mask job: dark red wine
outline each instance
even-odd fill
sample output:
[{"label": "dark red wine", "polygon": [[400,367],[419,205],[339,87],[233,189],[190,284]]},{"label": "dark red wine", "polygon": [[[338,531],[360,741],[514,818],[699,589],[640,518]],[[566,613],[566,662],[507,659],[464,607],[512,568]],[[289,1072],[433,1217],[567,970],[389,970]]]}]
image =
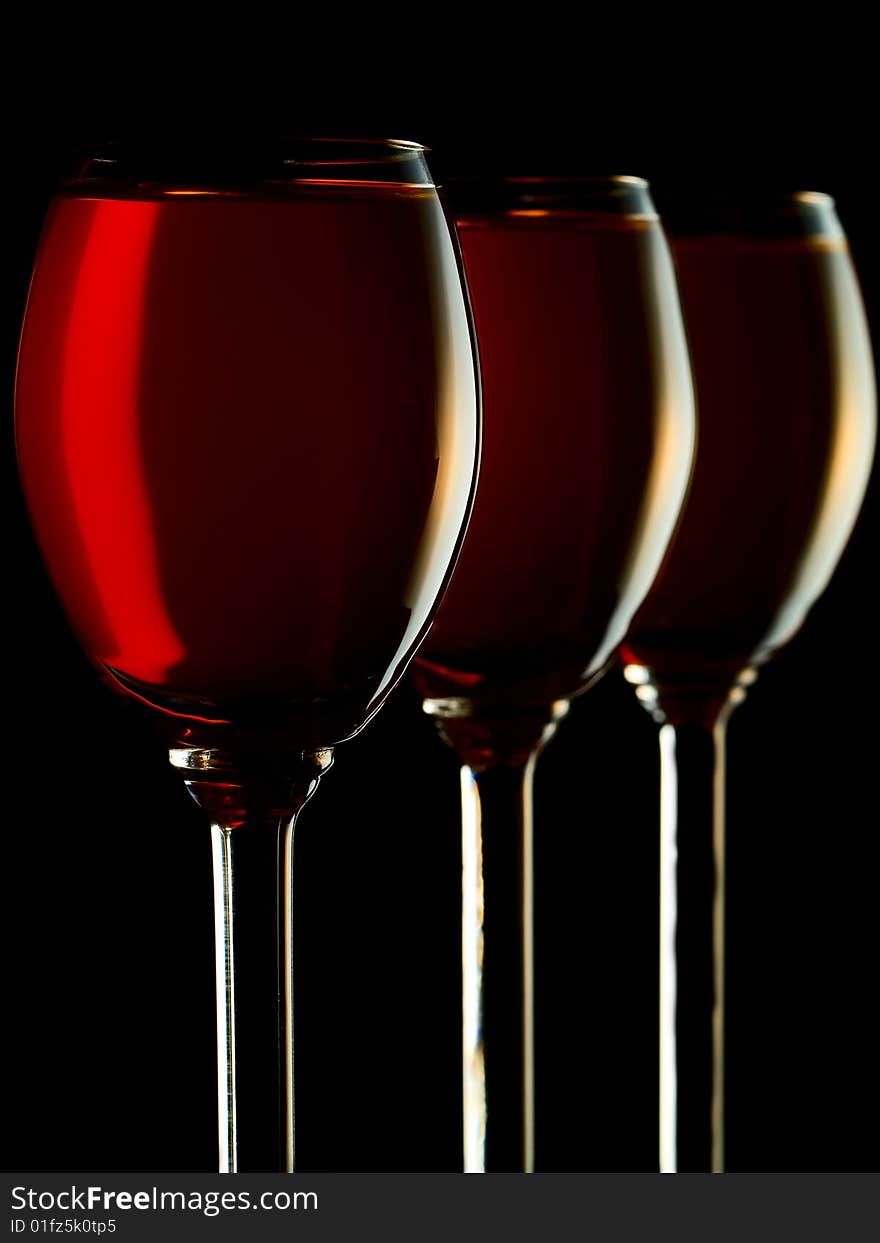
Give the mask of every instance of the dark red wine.
[{"label": "dark red wine", "polygon": [[691,382],[671,263],[661,230],[646,194],[647,210],[624,215],[598,211],[518,210],[457,219],[476,319],[484,386],[484,456],[474,513],[453,580],[414,669],[420,689],[428,698],[463,696],[478,702],[547,703],[577,692],[607,663],[653,578],[680,506],[690,466],[693,434]]},{"label": "dark red wine", "polygon": [[476,385],[468,321],[453,244],[436,192],[426,187],[309,183],[254,195],[180,189],[73,191],[56,199],[45,227],[23,329],[17,389],[17,433],[22,476],[42,555],[86,653],[115,683],[167,714],[176,741],[217,740],[218,729],[281,731],[287,745],[329,745],[359,729],[400,675],[427,625],[461,535],[473,485],[477,439]]},{"label": "dark red wine", "polygon": [[711,234],[679,238],[674,247],[695,372],[700,420],[695,474],[681,524],[668,557],[623,649],[626,660],[645,667],[663,684],[712,684],[724,695],[743,668],[764,661],[799,628],[810,605],[824,589],[851,529],[866,486],[874,444],[874,391],[869,347],[857,288],[846,246],[830,207],[806,236]]}]

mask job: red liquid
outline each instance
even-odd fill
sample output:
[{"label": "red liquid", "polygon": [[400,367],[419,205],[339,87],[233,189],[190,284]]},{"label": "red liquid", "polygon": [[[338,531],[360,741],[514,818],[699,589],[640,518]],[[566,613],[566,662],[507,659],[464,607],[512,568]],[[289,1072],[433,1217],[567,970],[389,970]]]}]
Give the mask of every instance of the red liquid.
[{"label": "red liquid", "polygon": [[623,653],[629,661],[649,667],[661,685],[695,683],[718,685],[723,697],[743,667],[765,660],[799,628],[810,605],[824,589],[851,529],[866,486],[874,444],[874,398],[869,347],[856,284],[840,230],[831,235],[796,238],[709,236],[680,239],[674,246],[696,377],[700,422],[695,475],[681,525],[657,583],[637,618]]},{"label": "red liquid", "polygon": [[22,477],[45,563],[86,652],[115,682],[167,713],[175,740],[191,742],[235,731],[274,730],[286,745],[329,745],[359,728],[399,678],[432,613],[461,533],[473,482],[477,429],[474,370],[466,314],[451,239],[436,194],[426,188],[294,188],[270,198],[172,191],[139,198],[64,196],[55,201],[45,228],[23,331],[17,391],[17,432]]},{"label": "red liquid", "polygon": [[473,517],[450,587],[415,667],[419,688],[427,697],[464,696],[477,702],[546,703],[581,690],[609,660],[653,578],[678,513],[690,466],[693,434],[690,377],[668,251],[656,218],[595,213],[526,211],[458,220],[478,331],[484,386],[484,457]]}]

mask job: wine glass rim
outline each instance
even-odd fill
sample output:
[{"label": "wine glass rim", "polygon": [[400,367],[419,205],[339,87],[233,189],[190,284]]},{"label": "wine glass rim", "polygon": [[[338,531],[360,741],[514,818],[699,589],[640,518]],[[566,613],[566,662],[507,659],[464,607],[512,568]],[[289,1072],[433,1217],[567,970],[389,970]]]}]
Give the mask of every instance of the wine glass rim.
[{"label": "wine glass rim", "polygon": [[[186,163],[191,159],[196,162],[207,154],[212,158],[234,161],[241,158],[270,158],[281,167],[347,168],[386,163],[398,163],[421,159],[431,148],[414,140],[390,137],[380,138],[363,136],[282,134],[259,135],[252,140],[211,134],[200,143],[198,135],[187,135],[170,145],[171,158]],[[100,175],[104,170],[109,174],[130,163],[137,165],[142,161],[164,163],[169,153],[169,147],[154,138],[135,136],[82,144],[73,152],[80,166]]]},{"label": "wine glass rim", "polygon": [[516,187],[545,186],[551,189],[565,187],[602,189],[618,187],[648,189],[649,185],[647,180],[638,175],[618,174],[565,175],[554,174],[550,175],[538,174],[508,175],[477,174],[447,177],[447,184],[453,185],[480,184]]},{"label": "wine glass rim", "polygon": [[[332,136],[308,136],[293,135],[281,137],[278,141],[282,144],[289,143],[293,145],[338,147],[343,148],[368,148],[374,150],[385,150],[394,153],[387,158],[400,159],[423,155],[431,149],[425,145],[413,140],[397,138],[384,138]],[[326,165],[338,164],[373,163],[377,162],[375,156],[367,155],[361,159],[349,157],[336,160],[282,160],[283,163],[312,163]]]},{"label": "wine glass rim", "polygon": [[833,196],[823,191],[803,189],[805,190],[793,190],[789,192],[788,196],[795,201],[810,205],[828,207],[832,207],[836,204]]},{"label": "wine glass rim", "polygon": [[835,207],[835,198],[827,192],[815,189],[771,186],[749,186],[743,189],[732,186],[721,186],[709,188],[703,200],[694,200],[689,189],[672,181],[668,184],[658,188],[658,198],[663,200],[686,201],[693,204],[695,210],[699,211],[703,202],[710,206],[720,204],[738,206],[762,206],[778,204],[801,204],[808,206],[831,208]]},{"label": "wine glass rim", "polygon": [[592,174],[590,175],[520,175],[501,178],[504,183],[515,185],[530,185],[534,184],[587,186],[620,185],[648,188],[648,181],[641,177],[628,174]]}]

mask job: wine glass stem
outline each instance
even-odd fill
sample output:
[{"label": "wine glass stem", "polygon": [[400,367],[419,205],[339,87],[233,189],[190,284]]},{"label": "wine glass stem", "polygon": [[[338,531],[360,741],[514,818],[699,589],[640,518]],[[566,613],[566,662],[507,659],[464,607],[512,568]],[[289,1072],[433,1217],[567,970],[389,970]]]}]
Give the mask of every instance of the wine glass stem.
[{"label": "wine glass stem", "polygon": [[476,769],[461,767],[463,868],[462,885],[464,1172],[531,1172],[534,1168],[534,1125],[532,781],[537,754],[533,753],[523,764]]},{"label": "wine glass stem", "polygon": [[724,769],[726,721],[723,717],[713,727],[698,723],[666,724],[660,730],[661,776],[660,1003],[660,1172],[723,1172],[724,1164]]},{"label": "wine glass stem", "polygon": [[239,824],[231,828],[215,822],[211,825],[214,869],[220,1173],[294,1171],[292,914],[292,853],[295,816],[273,822]]}]

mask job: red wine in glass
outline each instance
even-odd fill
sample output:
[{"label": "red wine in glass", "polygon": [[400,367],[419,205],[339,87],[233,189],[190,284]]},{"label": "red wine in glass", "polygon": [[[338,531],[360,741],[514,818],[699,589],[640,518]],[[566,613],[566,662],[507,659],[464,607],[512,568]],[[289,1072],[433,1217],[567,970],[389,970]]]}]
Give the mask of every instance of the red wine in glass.
[{"label": "red wine in glass", "polygon": [[653,579],[679,513],[691,466],[694,428],[690,370],[670,254],[645,183],[630,177],[576,182],[529,179],[460,190],[453,197],[479,337],[485,408],[485,444],[480,486],[464,548],[442,607],[413,668],[417,687],[462,761],[464,832],[464,963],[465,1165],[470,1170],[530,1170],[534,1161],[531,992],[531,779],[537,752],[570,700],[606,668]]},{"label": "red wine in glass", "polygon": [[700,414],[700,434],[692,487],[669,556],[622,649],[628,678],[659,722],[665,796],[661,827],[661,1167],[665,1170],[724,1170],[723,998],[724,874],[724,747],[727,720],[764,663],[794,634],[829,581],[855,521],[868,480],[875,439],[875,398],[870,343],[847,245],[829,197],[802,192],[692,203],[674,230],[673,244],[691,345]]},{"label": "red wine in glass", "polygon": [[17,441],[24,490],[46,566],[81,644],[105,679],[152,715],[171,745],[171,758],[214,821],[217,908],[221,1169],[291,1169],[293,1164],[290,902],[292,819],[331,760],[331,747],[361,730],[399,679],[430,622],[460,544],[472,500],[478,452],[478,387],[470,322],[456,242],[419,148],[415,144],[297,140],[243,153],[100,152],[54,199],[45,225],[23,327],[17,385]]},{"label": "red wine in glass", "polygon": [[[469,473],[451,474],[473,369],[454,377],[436,345],[442,269],[412,262],[446,226],[433,190],[308,188],[294,193],[259,196],[176,190],[88,197],[77,190],[58,197],[47,220],[23,338],[18,383],[18,441],[22,474],[44,558],[84,648],[108,676],[164,713],[179,744],[274,726],[285,744],[336,743],[362,726],[407,662],[443,581],[470,486]],[[426,527],[440,536],[440,546],[425,548]]]},{"label": "red wine in glass", "polygon": [[461,695],[476,703],[549,704],[577,693],[605,667],[656,569],[677,514],[689,461],[689,375],[677,331],[675,289],[662,232],[653,214],[523,208],[500,215],[456,215],[478,327],[487,416],[486,449],[473,520],[452,583],[415,667],[420,688],[430,699]]}]

